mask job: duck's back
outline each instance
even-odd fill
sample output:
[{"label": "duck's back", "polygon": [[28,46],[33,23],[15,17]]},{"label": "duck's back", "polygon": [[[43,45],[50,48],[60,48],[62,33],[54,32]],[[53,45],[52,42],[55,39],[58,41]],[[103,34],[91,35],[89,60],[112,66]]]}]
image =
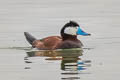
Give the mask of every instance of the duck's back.
[{"label": "duck's back", "polygon": [[58,47],[61,42],[62,40],[63,39],[59,36],[49,36],[51,37],[47,37],[40,40],[35,40],[32,45],[37,48],[40,49],[48,50],[52,49],[56,49],[57,45]]},{"label": "duck's back", "polygon": [[32,46],[42,50],[47,50],[60,49],[65,49],[76,48],[80,48],[84,45],[80,42],[82,41],[76,40],[78,41],[68,40],[61,40],[63,39],[59,36],[49,36],[51,37],[47,37],[40,40],[35,40],[32,45],[34,45]]}]

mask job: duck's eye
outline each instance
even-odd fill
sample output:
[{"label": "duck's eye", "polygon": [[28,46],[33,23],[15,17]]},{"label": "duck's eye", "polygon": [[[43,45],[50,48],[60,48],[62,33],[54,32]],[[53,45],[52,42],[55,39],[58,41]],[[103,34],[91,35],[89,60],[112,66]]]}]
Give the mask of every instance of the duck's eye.
[{"label": "duck's eye", "polygon": [[78,29],[78,27],[75,27],[75,29]]}]

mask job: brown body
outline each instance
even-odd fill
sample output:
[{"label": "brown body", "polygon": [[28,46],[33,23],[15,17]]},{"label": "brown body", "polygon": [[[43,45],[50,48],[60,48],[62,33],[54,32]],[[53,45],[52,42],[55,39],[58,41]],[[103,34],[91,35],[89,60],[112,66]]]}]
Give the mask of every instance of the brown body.
[{"label": "brown body", "polygon": [[47,37],[41,40],[37,40],[33,41],[32,46],[39,49],[44,50],[50,50],[59,49],[72,48],[78,48],[82,46],[82,43],[78,40],[76,39],[78,38],[71,38],[70,40],[70,38],[66,40],[64,40],[59,36],[49,36],[51,37]]},{"label": "brown body", "polygon": [[55,49],[59,46],[62,41],[62,38],[58,36],[51,36],[46,38],[45,38],[41,40],[37,40],[33,41],[32,46],[39,49],[48,49],[46,50],[51,49]]}]

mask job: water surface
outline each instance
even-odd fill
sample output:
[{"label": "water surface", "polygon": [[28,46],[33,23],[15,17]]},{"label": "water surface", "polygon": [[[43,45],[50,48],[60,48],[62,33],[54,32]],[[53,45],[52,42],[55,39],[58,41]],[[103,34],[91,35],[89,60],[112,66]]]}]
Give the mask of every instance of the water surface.
[{"label": "water surface", "polygon": [[[118,0],[69,0],[42,0],[0,0],[0,75],[0,79],[3,80],[34,80],[32,79],[39,80],[94,80],[119,80],[120,68],[120,60],[119,55],[120,49],[120,26],[120,4],[119,6],[120,1]],[[82,41],[84,45],[83,52],[76,53],[78,52],[73,52],[69,54],[63,55],[57,52],[46,52],[47,53],[41,52],[34,52],[30,51],[30,46],[25,39],[23,32],[28,31],[37,38],[41,38],[52,35],[59,35],[60,30],[65,23],[70,20],[74,20],[78,22],[83,30],[92,34],[92,36],[88,37],[81,36],[77,37]],[[65,54],[64,52],[61,53]]]}]

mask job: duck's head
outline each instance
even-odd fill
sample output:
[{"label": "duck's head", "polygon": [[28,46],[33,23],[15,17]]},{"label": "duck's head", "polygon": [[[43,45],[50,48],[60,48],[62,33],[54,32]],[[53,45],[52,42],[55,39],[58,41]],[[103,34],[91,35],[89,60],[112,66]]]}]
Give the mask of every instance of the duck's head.
[{"label": "duck's head", "polygon": [[61,30],[61,36],[64,38],[72,37],[76,37],[77,35],[90,36],[91,34],[84,32],[80,27],[78,23],[74,21],[70,21],[70,22],[65,24]]}]

